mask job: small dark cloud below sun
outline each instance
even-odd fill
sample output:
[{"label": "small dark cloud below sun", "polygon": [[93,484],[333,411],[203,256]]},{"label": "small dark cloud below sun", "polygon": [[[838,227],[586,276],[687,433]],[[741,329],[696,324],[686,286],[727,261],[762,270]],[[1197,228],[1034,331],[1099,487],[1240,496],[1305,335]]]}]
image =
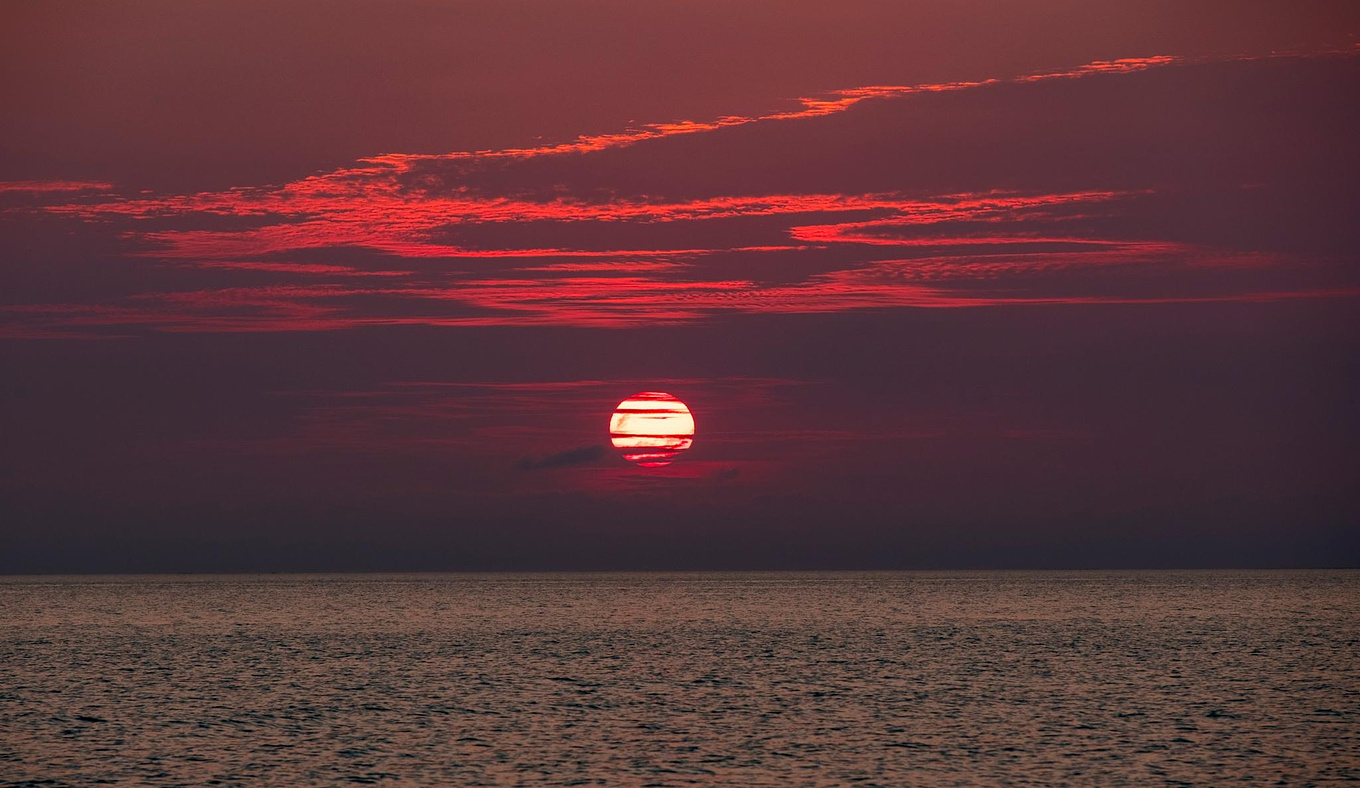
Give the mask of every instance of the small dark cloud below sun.
[{"label": "small dark cloud below sun", "polygon": [[531,457],[522,457],[514,463],[515,469],[521,471],[533,471],[594,464],[598,463],[606,457],[608,453],[607,447],[601,444],[595,444],[574,448],[537,458]]}]

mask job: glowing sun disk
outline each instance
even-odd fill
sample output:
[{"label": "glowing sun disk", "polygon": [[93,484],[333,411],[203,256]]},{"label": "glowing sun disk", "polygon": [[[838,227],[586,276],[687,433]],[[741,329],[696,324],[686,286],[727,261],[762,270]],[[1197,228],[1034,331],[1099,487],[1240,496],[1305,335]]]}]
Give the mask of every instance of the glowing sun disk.
[{"label": "glowing sun disk", "polygon": [[695,430],[693,416],[685,404],[670,394],[662,392],[641,392],[620,402],[610,419],[611,444],[620,450],[624,458],[643,467],[657,467],[667,465],[680,453],[691,447]]}]

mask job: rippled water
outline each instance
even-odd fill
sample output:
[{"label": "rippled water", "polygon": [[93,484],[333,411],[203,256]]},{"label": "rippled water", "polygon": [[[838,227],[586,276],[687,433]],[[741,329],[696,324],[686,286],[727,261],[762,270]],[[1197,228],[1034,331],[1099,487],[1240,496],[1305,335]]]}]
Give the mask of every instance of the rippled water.
[{"label": "rippled water", "polygon": [[0,785],[324,784],[393,781],[433,785],[995,785],[1304,784],[1360,778],[1360,572],[1308,573],[993,573],[287,576],[0,579]]}]

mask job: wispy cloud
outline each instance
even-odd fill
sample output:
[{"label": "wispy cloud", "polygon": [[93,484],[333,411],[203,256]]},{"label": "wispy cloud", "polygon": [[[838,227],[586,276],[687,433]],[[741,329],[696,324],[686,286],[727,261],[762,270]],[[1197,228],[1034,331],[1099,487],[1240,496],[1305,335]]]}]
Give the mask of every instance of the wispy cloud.
[{"label": "wispy cloud", "polygon": [[111,192],[114,188],[111,183],[103,182],[81,181],[0,181],[0,194],[13,192],[38,194],[45,193],[99,192]]},{"label": "wispy cloud", "polygon": [[[29,337],[136,332],[322,331],[380,325],[480,326],[527,325],[618,327],[694,322],[725,313],[811,313],[894,307],[956,308],[1013,305],[1183,303],[1352,296],[1355,283],[1296,278],[1320,263],[1273,250],[1224,249],[1199,241],[1160,236],[1126,217],[1157,201],[1175,201],[1177,183],[1158,183],[1139,188],[1024,189],[1021,185],[958,193],[771,191],[754,182],[746,192],[691,197],[603,194],[588,182],[557,182],[555,171],[535,175],[533,196],[509,185],[498,194],[467,185],[462,176],[481,169],[509,174],[534,161],[604,156],[647,143],[662,146],[742,126],[757,131],[848,117],[862,103],[1012,85],[1014,90],[1112,75],[1117,78],[1192,63],[1184,58],[1160,56],[1107,61],[1014,78],[918,85],[860,87],[802,100],[797,111],[653,125],[543,147],[430,155],[389,154],[277,187],[249,187],[190,195],[117,196],[108,184],[69,182],[0,184],[0,192],[44,196],[4,214],[19,221],[34,213],[118,231],[126,258],[183,272],[160,289],[92,303],[10,300],[0,336]],[[1238,271],[1285,271],[1296,277],[1237,277]],[[674,154],[657,146],[654,157]]]}]

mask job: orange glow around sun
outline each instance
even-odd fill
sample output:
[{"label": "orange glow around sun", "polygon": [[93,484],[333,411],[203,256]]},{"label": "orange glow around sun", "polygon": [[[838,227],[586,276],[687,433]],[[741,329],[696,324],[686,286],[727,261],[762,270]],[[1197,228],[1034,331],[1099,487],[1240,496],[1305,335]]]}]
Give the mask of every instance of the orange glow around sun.
[{"label": "orange glow around sun", "polygon": [[622,452],[624,458],[643,467],[658,467],[668,465],[682,452],[691,447],[695,430],[694,420],[687,406],[672,395],[662,392],[640,392],[620,402],[610,419],[611,443]]}]

